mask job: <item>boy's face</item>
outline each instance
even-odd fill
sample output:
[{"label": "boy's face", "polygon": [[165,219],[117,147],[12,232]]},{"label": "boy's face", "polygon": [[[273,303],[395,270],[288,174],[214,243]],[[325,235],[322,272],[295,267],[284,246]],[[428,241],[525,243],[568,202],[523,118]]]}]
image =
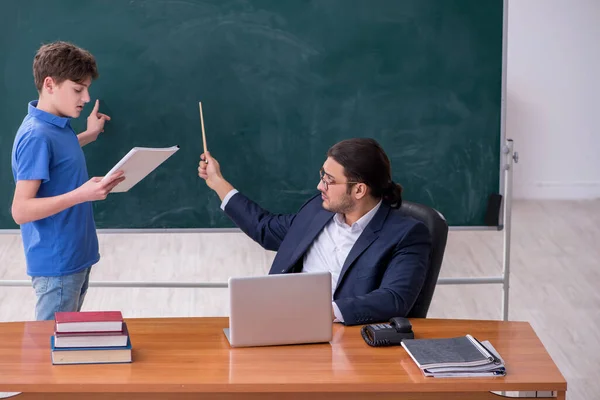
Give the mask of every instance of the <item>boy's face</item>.
[{"label": "boy's face", "polygon": [[44,88],[56,115],[63,117],[77,118],[81,114],[84,105],[90,101],[90,97],[88,89],[91,83],[91,78],[86,78],[83,82],[79,83],[70,80],[66,80],[58,84],[51,78],[46,78]]}]

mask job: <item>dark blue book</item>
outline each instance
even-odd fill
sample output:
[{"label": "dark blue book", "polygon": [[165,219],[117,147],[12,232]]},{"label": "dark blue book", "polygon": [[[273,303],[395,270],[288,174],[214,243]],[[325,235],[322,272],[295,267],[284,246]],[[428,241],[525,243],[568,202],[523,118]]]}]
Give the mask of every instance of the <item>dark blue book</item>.
[{"label": "dark blue book", "polygon": [[127,345],[122,347],[98,347],[76,348],[72,347],[64,348],[56,348],[54,344],[54,335],[50,337],[51,353],[52,363],[56,365],[65,364],[93,364],[116,363],[128,363],[132,362],[132,347],[130,339],[128,337]]}]

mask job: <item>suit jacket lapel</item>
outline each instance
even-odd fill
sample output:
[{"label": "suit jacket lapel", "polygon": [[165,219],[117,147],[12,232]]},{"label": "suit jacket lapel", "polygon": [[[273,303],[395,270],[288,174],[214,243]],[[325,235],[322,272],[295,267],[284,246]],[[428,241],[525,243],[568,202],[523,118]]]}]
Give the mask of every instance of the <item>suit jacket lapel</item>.
[{"label": "suit jacket lapel", "polygon": [[341,284],[346,273],[356,260],[371,244],[374,241],[379,237],[379,232],[381,229],[390,210],[389,206],[383,203],[382,203],[379,209],[373,218],[364,230],[352,248],[345,261],[341,270],[336,291],[340,288]]},{"label": "suit jacket lapel", "polygon": [[309,246],[313,243],[317,236],[331,219],[335,214],[324,209],[321,209],[314,217],[306,233],[298,243],[290,259],[290,263],[286,269],[293,267],[301,256],[307,251]]}]

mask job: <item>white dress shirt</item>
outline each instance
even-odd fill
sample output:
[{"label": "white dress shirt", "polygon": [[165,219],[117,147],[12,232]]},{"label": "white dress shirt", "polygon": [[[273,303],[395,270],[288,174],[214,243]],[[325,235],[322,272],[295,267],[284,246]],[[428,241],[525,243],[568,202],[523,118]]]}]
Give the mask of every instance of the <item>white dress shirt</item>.
[{"label": "white dress shirt", "polygon": [[[330,272],[332,277],[332,297],[337,287],[340,274],[344,263],[353,246],[376,213],[382,204],[381,200],[377,205],[358,220],[350,226],[346,224],[344,215],[337,213],[326,225],[309,247],[304,256],[302,272]],[[225,197],[220,208],[224,210],[230,198],[238,192],[236,189],[232,189]],[[335,316],[337,321],[342,322],[344,321],[343,317],[335,302],[332,302]]]},{"label": "white dress shirt", "polygon": [[[332,278],[332,297],[336,289],[341,271],[347,257],[355,243],[374,216],[381,205],[381,200],[377,205],[358,220],[350,226],[346,222],[343,214],[337,213],[316,238],[310,246],[304,257],[303,264],[303,272],[321,272],[330,271]],[[344,322],[343,317],[335,302],[333,302],[334,313],[337,320]]]}]

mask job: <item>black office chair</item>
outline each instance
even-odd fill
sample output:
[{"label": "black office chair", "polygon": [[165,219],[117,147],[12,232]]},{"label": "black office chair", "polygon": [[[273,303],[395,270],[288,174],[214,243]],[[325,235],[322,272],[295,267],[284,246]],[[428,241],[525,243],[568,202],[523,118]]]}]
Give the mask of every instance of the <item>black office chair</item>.
[{"label": "black office chair", "polygon": [[432,246],[428,271],[423,287],[407,317],[411,318],[425,318],[427,314],[434,292],[441,267],[448,236],[448,225],[443,215],[436,210],[427,206],[407,201],[403,201],[400,210],[406,215],[414,218],[424,223],[428,228],[430,232],[432,241]]}]

